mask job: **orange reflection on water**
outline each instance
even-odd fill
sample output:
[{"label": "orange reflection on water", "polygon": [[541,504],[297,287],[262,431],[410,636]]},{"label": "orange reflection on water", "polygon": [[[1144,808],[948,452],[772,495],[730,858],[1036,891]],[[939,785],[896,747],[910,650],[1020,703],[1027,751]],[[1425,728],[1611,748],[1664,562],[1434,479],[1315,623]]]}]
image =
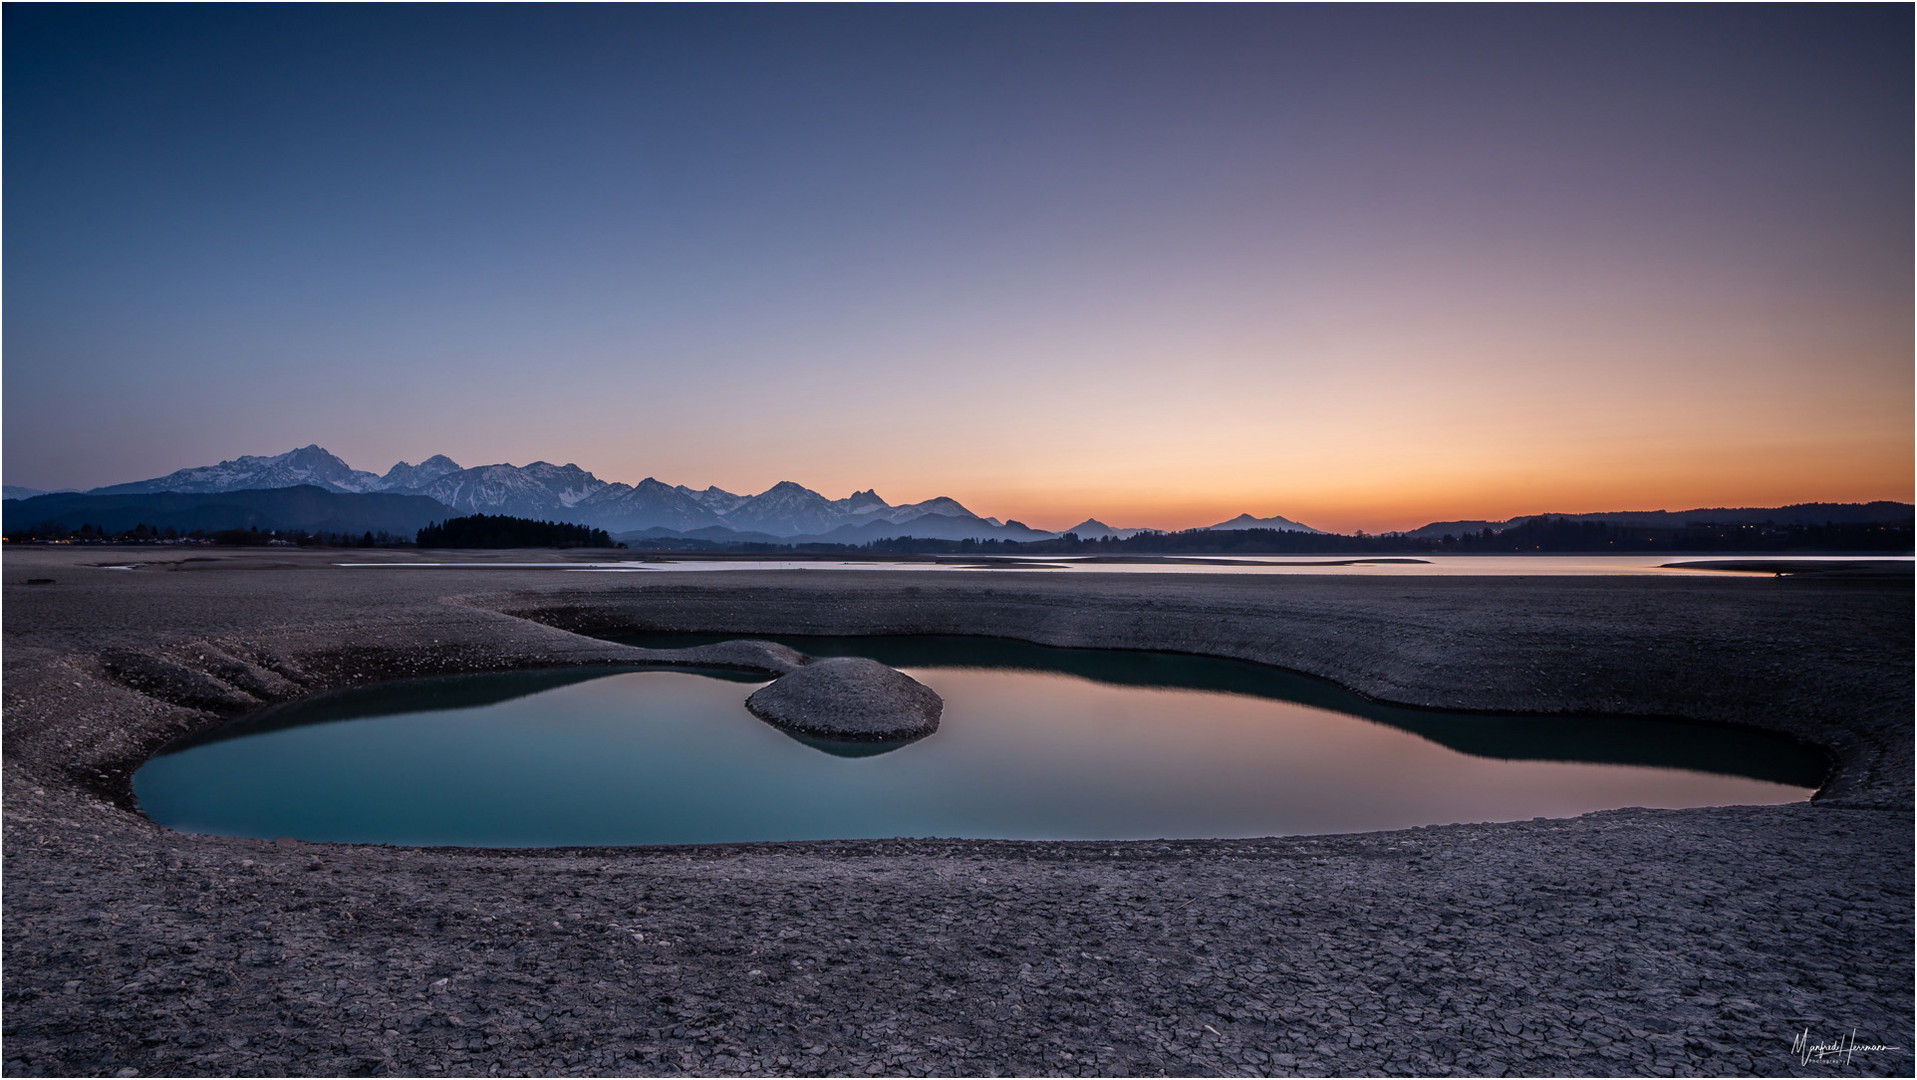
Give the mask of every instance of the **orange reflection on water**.
[{"label": "orange reflection on water", "polygon": [[999,670],[921,669],[910,672],[946,698],[946,717],[936,738],[948,763],[978,755],[980,772],[992,775],[993,794],[1008,822],[1060,816],[1062,805],[1082,804],[1084,819],[1064,835],[1176,837],[1365,831],[1435,824],[1572,816],[1596,810],[1634,806],[1666,808],[1803,801],[1806,789],[1771,782],[1673,769],[1491,759],[1458,752],[1388,725],[1281,701],[1226,694],[1107,685],[1060,675]]}]

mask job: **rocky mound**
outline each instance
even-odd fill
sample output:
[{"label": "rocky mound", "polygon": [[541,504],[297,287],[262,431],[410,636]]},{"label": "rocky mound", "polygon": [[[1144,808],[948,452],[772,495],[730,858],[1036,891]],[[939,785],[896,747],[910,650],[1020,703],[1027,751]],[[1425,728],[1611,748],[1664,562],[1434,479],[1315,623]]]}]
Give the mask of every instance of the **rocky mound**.
[{"label": "rocky mound", "polygon": [[845,741],[892,741],[918,738],[935,732],[944,702],[934,691],[901,672],[867,658],[845,657],[815,660],[765,686],[747,698],[747,707],[754,715],[778,727],[810,735]]}]

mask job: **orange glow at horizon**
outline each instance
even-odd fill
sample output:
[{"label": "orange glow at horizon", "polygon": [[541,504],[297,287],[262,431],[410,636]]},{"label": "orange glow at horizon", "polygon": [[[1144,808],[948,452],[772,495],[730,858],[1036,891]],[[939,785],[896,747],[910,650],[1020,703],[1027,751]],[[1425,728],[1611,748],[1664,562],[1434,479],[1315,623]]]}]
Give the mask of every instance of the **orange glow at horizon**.
[{"label": "orange glow at horizon", "polygon": [[1781,506],[1809,502],[1912,501],[1917,481],[1907,433],[1893,430],[1836,440],[1776,435],[1702,448],[1642,437],[1640,447],[1543,447],[1516,460],[1497,452],[1433,448],[1399,458],[1383,451],[1346,460],[1305,459],[1297,470],[1249,464],[1224,471],[1169,459],[1088,462],[1046,457],[1042,476],[996,468],[940,469],[931,461],[861,461],[828,470],[758,470],[750,482],[685,479],[655,467],[662,479],[700,488],[711,482],[740,494],[754,494],[788,478],[836,499],[869,487],[895,505],[948,495],[977,513],[1057,532],[1092,517],[1114,527],[1175,530],[1211,525],[1248,512],[1255,517],[1282,516],[1317,529],[1339,533],[1400,531],[1449,520],[1503,520],[1529,514]]},{"label": "orange glow at horizon", "polygon": [[[810,386],[787,384],[778,400],[860,415],[793,446],[781,433],[729,442],[730,470],[709,455],[631,456],[633,474],[751,493],[788,478],[836,498],[870,486],[894,504],[950,495],[977,513],[1057,531],[1092,516],[1114,527],[1190,528],[1250,513],[1342,533],[1405,530],[1444,520],[1500,520],[1531,514],[1913,500],[1911,329],[1880,319],[1739,338],[1687,326],[1614,328],[1510,321],[1495,336],[1442,323],[1411,334],[1345,324],[1336,346],[1229,339],[1158,365],[1139,358],[1111,372],[1057,358],[1091,351],[1032,344],[991,365],[1020,373],[1010,381],[957,371],[939,373],[939,408],[898,418],[877,407],[884,395],[851,382],[831,386],[845,400],[828,405]],[[1124,356],[1126,345],[1106,336],[1099,354]]]},{"label": "orange glow at horizon", "polygon": [[1783,461],[1757,475],[1733,476],[1700,469],[1678,470],[1658,461],[1617,468],[1601,475],[1569,473],[1562,479],[1534,476],[1460,478],[1452,482],[1395,476],[1349,477],[1337,490],[1306,484],[1174,492],[1159,496],[1136,490],[1082,490],[1058,499],[1037,491],[1011,497],[985,489],[948,492],[977,513],[1018,520],[1037,528],[1060,530],[1092,517],[1117,528],[1148,527],[1175,530],[1215,524],[1248,512],[1255,517],[1283,516],[1314,528],[1337,533],[1403,531],[1439,521],[1474,520],[1499,521],[1530,514],[1699,509],[1721,507],[1772,507],[1811,502],[1913,501],[1913,471],[1908,461],[1869,473],[1821,470],[1814,454],[1795,462]]},{"label": "orange glow at horizon", "polygon": [[[1348,534],[1517,515],[1914,499],[1917,418],[1910,7],[1867,5],[1734,7],[1300,5],[816,8],[423,8],[19,5],[9,10],[8,257],[16,272],[4,343],[6,482],[35,489],[94,488],[314,443],[373,473],[441,453],[464,465],[574,463],[603,479],[757,493],[788,479],[834,499],[872,488],[895,506],[948,495],[979,514],[1059,530],[1092,516],[1115,527],[1190,528],[1252,513]],[[315,94],[348,70],[362,92]],[[128,117],[165,117],[164,139]]]}]

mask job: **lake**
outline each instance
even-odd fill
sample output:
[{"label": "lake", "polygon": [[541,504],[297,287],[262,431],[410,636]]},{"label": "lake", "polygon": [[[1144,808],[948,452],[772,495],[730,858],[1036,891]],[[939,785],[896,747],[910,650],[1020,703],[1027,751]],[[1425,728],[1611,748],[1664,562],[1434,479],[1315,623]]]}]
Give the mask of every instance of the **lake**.
[{"label": "lake", "polygon": [[1626,555],[1435,555],[1370,557],[1293,555],[1087,556],[931,556],[915,559],[755,558],[644,556],[610,559],[564,558],[535,562],[499,561],[467,551],[445,558],[338,563],[342,568],[454,568],[543,569],[584,573],[649,573],[795,570],[958,572],[1004,570],[1033,573],[1208,574],[1382,576],[1386,577],[1639,576],[1773,576],[1765,571],[1723,571],[1666,564],[1737,561],[1868,564],[1889,569],[1909,569],[1913,556],[1699,555],[1667,552]]},{"label": "lake", "polygon": [[[576,669],[419,680],[344,691],[274,709],[171,748],[135,773],[138,803],[154,820],[181,831],[322,841],[481,846],[617,845],[928,836],[1035,839],[1203,838],[1365,831],[1429,824],[1559,817],[1621,806],[1674,807],[1804,801],[1821,782],[1827,763],[1814,748],[1746,729],[1638,720],[1469,716],[1381,706],[1311,679],[1237,662],[1164,655],[1052,649],[990,639],[805,639],[787,639],[813,655],[863,653],[899,666],[946,698],[939,731],[897,748],[803,742],[750,716],[742,701],[764,679],[686,670]],[[642,642],[665,646],[710,640],[653,637]]]}]

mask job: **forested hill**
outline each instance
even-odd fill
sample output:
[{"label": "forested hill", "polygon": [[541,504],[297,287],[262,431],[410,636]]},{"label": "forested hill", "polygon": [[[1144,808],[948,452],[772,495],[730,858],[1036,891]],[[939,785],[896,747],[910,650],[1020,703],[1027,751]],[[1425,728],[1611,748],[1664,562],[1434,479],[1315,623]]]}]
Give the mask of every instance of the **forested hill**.
[{"label": "forested hill", "polygon": [[344,494],[307,485],[283,488],[206,493],[165,492],[120,494],[61,493],[4,501],[4,528],[9,535],[62,535],[90,524],[97,533],[112,535],[144,526],[152,530],[174,530],[179,533],[239,529],[299,531],[357,536],[368,531],[403,536],[455,512],[451,507],[421,495],[392,493]]},{"label": "forested hill", "polygon": [[535,520],[502,515],[478,514],[450,519],[419,529],[417,536],[417,546],[434,548],[615,547],[614,543],[605,530],[574,524]]}]

